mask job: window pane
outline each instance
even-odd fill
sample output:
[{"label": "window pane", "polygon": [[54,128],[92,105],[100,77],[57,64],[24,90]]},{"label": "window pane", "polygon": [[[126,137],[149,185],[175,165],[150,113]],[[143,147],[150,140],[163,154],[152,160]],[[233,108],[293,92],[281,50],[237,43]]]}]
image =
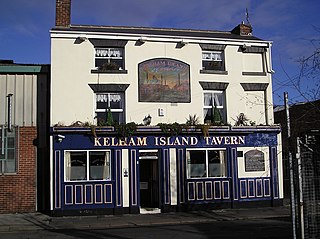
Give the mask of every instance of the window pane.
[{"label": "window pane", "polygon": [[121,109],[122,107],[122,98],[120,94],[111,94],[109,95],[110,103],[110,108],[113,109]]},{"label": "window pane", "polygon": [[202,59],[211,59],[211,53],[209,52],[203,52],[202,55]]},{"label": "window pane", "polygon": [[214,52],[210,55],[212,55],[212,59],[215,61],[221,61],[222,59],[221,52]]},{"label": "window pane", "polygon": [[16,164],[14,159],[10,160],[8,159],[4,161],[3,160],[4,166],[4,173],[14,173],[16,170]]},{"label": "window pane", "polygon": [[87,178],[86,174],[87,162],[87,156],[86,152],[66,152],[65,156],[66,166],[66,179],[69,180],[86,180]]},{"label": "window pane", "polygon": [[212,106],[212,94],[210,93],[204,93],[204,106]]},{"label": "window pane", "polygon": [[209,177],[226,177],[227,174],[226,159],[225,151],[221,150],[209,150],[208,153],[208,165]]},{"label": "window pane", "polygon": [[206,151],[202,150],[189,150],[191,151],[187,151],[187,155],[188,173],[188,177],[191,178],[206,177]]},{"label": "window pane", "polygon": [[13,148],[16,146],[14,145],[15,139],[11,137],[9,138],[7,138],[8,143],[7,141],[7,147],[9,148]]},{"label": "window pane", "polygon": [[89,153],[89,157],[90,171],[89,169],[90,175],[90,180],[106,180],[110,179],[110,152],[91,152]]},{"label": "window pane", "polygon": [[123,113],[121,112],[112,112],[112,116],[115,123],[123,123],[124,121],[123,117]]},{"label": "window pane", "polygon": [[204,109],[205,114],[204,118],[204,122],[207,123],[208,122],[212,122],[213,117],[212,112],[213,112],[212,108],[210,109]]},{"label": "window pane", "polygon": [[214,105],[217,106],[223,106],[223,94],[221,93],[214,93]]}]

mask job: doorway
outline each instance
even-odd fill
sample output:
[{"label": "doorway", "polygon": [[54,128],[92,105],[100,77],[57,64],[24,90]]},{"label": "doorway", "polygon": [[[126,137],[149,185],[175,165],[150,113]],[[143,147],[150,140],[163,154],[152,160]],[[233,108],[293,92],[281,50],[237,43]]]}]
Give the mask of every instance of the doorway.
[{"label": "doorway", "polygon": [[139,153],[140,177],[140,208],[159,208],[159,161],[158,150],[140,150]]}]

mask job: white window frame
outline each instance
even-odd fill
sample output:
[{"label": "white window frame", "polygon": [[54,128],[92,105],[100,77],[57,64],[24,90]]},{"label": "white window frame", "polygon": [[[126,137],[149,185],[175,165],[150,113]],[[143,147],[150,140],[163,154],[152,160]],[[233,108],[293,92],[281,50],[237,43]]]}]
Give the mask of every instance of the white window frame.
[{"label": "white window frame", "polygon": [[[227,156],[227,152],[226,148],[188,148],[190,149],[186,149],[186,155],[187,179],[204,179],[210,178],[214,179],[221,178],[227,178],[228,176],[228,169]],[[189,167],[188,160],[188,151],[206,151],[206,157],[205,161],[206,167],[206,176],[204,177],[190,177]],[[208,151],[224,151],[225,153],[225,164],[224,166],[226,171],[226,175],[224,176],[216,177],[210,176],[209,178],[209,168],[208,155]]]},{"label": "white window frame", "polygon": [[[111,150],[65,150],[64,153],[64,182],[87,182],[106,181],[111,181],[112,179],[112,157]],[[70,152],[85,152],[86,154],[86,179],[84,180],[71,180],[67,179],[67,170],[68,166],[67,165],[66,154]],[[93,180],[89,178],[90,174],[90,158],[89,156],[90,152],[108,152],[109,154],[109,175],[110,175],[108,179],[101,179]]]},{"label": "white window frame", "polygon": [[[94,106],[95,116],[98,116],[95,114],[100,113],[105,113],[107,112],[109,107],[110,107],[110,99],[112,94],[117,94],[121,96],[122,103],[122,107],[123,108],[119,109],[110,108],[111,113],[122,113],[123,115],[123,122],[118,122],[120,123],[124,123],[125,121],[125,93],[123,92],[96,92],[94,95]],[[97,106],[98,101],[97,100],[98,95],[107,95],[108,99],[108,108],[104,109],[98,109]],[[96,117],[96,123],[98,123],[98,119]]]},{"label": "white window frame", "polygon": [[[100,59],[105,60],[105,62],[111,63],[113,59],[114,60],[122,60],[123,63],[122,64],[124,68],[124,48],[118,47],[98,47],[96,48],[95,49],[95,67],[97,67],[96,63],[96,59]],[[123,70],[120,66],[119,70]],[[115,52],[117,53],[113,54],[111,53]]]},{"label": "white window frame", "polygon": [[[19,146],[19,128],[17,127],[12,127],[12,131],[9,132],[9,130],[6,126],[2,125],[0,127],[0,141],[1,145],[0,154],[0,174],[6,175],[15,174],[17,173],[18,168],[17,161],[18,163],[18,158],[19,152],[18,154]],[[10,162],[14,164],[14,169],[11,173],[5,170],[5,165],[7,161],[12,161]],[[8,147],[8,140],[9,138],[13,138],[14,142],[14,147]],[[14,158],[12,159],[8,159],[8,152],[9,150],[13,150]],[[11,135],[9,137],[8,133],[9,134]]]},{"label": "white window frame", "polygon": [[[269,147],[265,146],[261,147],[239,147],[238,146],[237,151],[241,151],[243,152],[241,157],[238,156],[237,158],[238,162],[238,177],[241,178],[248,178],[265,177],[269,177],[271,176],[270,159]],[[263,171],[251,171],[249,172],[245,171],[245,153],[252,150],[258,150],[264,153],[265,165],[265,170]]]},{"label": "white window frame", "polygon": [[[202,53],[202,62],[204,61],[207,62],[222,62],[222,64],[224,64],[225,59],[224,52],[225,51],[219,51],[215,50],[209,51],[211,50],[203,50]],[[224,71],[225,66],[224,65],[222,65],[222,69],[211,69],[214,71]],[[219,59],[215,57],[218,53],[220,55],[220,59]],[[202,63],[202,69],[205,70],[212,70],[210,69],[205,69]],[[209,58],[206,57],[210,56],[209,57]]]},{"label": "white window frame", "polygon": [[[215,106],[220,110],[222,109],[223,111],[223,115],[221,115],[223,122],[227,121],[226,120],[226,112],[225,91],[215,90],[204,90],[203,93],[203,114],[204,112],[206,108],[208,110],[212,109],[212,114]],[[205,94],[211,94],[211,100],[213,99],[215,94],[221,94],[222,96],[222,105],[215,105],[215,101],[212,102],[214,102],[214,106],[210,105],[205,105]],[[204,113],[203,115],[203,119],[205,120],[205,115]]]}]

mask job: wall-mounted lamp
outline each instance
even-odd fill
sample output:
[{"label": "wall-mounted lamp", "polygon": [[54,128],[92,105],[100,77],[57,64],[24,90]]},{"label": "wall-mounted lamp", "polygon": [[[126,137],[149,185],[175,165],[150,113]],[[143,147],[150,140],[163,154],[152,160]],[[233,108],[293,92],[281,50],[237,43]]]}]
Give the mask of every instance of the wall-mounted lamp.
[{"label": "wall-mounted lamp", "polygon": [[140,37],[138,40],[139,42],[144,43],[148,40],[147,39],[146,37]]},{"label": "wall-mounted lamp", "polygon": [[65,136],[63,135],[58,134],[56,138],[59,143],[60,143],[64,140],[62,139],[65,139]]},{"label": "wall-mounted lamp", "polygon": [[150,114],[144,118],[143,121],[144,125],[147,126],[151,124],[151,121],[152,117],[150,115]]},{"label": "wall-mounted lamp", "polygon": [[179,43],[183,46],[187,45],[189,43],[187,42],[183,40],[182,39]]},{"label": "wall-mounted lamp", "polygon": [[86,41],[89,39],[85,36],[81,35],[77,37],[74,43],[77,44],[81,44],[81,43]]},{"label": "wall-mounted lamp", "polygon": [[251,44],[243,44],[242,49],[248,49],[246,48],[251,47]]},{"label": "wall-mounted lamp", "polygon": [[177,42],[176,48],[178,48],[180,49],[189,43],[183,40],[181,40]]},{"label": "wall-mounted lamp", "polygon": [[145,37],[140,37],[136,42],[135,44],[136,46],[140,46],[144,44],[147,40],[147,38]]}]

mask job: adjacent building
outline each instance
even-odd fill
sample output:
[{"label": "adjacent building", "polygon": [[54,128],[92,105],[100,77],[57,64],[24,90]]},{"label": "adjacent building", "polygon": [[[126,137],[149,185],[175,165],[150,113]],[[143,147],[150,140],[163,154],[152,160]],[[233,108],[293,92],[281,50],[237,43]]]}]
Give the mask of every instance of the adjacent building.
[{"label": "adjacent building", "polygon": [[277,205],[282,203],[283,195],[280,127],[273,123],[271,42],[260,39],[252,35],[252,26],[242,23],[230,31],[175,29],[72,25],[70,21],[71,0],[57,0],[56,25],[51,31],[51,62],[50,121],[50,179],[48,183],[50,190],[50,210],[56,215],[83,213],[142,213],[145,208],[155,208],[162,212],[181,210],[238,207],[250,205]]},{"label": "adjacent building", "polygon": [[[41,196],[45,189],[42,182],[46,181],[43,176],[47,176],[49,172],[49,165],[46,171],[36,169],[42,168],[46,160],[49,164],[45,151],[48,146],[48,120],[48,90],[50,75],[50,65],[15,64],[12,60],[0,60],[0,109],[1,113],[0,118],[0,183],[1,187],[0,196],[0,213],[33,212],[40,208],[44,205]],[[37,207],[37,193],[39,193],[38,203],[39,207]]]}]

